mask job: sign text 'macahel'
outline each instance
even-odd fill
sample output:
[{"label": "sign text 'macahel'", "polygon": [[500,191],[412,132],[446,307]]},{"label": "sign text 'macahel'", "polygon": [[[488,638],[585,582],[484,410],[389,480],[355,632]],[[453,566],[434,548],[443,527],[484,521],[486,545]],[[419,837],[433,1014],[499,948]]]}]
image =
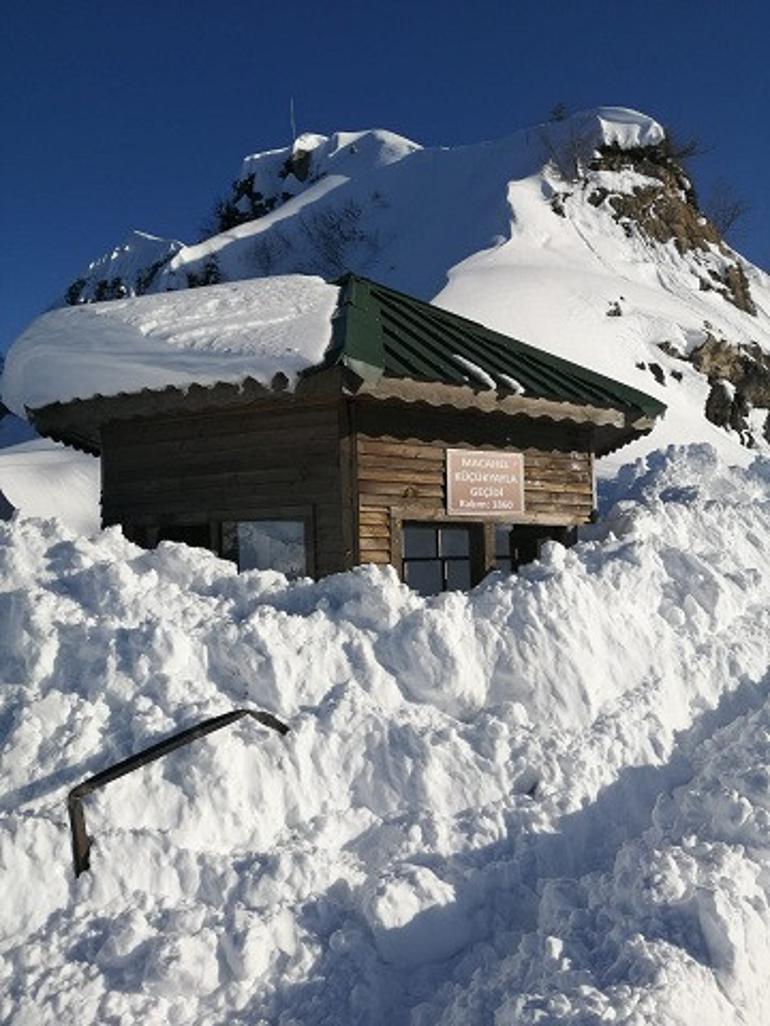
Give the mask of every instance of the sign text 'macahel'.
[{"label": "sign text 'macahel'", "polygon": [[470,515],[524,512],[524,465],[522,453],[476,450],[448,449],[446,466],[447,480],[447,514],[461,516]]}]

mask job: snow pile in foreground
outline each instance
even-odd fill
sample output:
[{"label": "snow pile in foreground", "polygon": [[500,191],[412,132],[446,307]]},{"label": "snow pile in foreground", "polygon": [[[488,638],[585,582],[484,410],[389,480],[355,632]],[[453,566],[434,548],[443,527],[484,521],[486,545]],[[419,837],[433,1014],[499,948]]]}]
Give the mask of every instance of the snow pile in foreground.
[{"label": "snow pile in foreground", "polygon": [[[587,541],[568,551],[555,544],[517,578],[493,578],[473,592],[422,600],[386,571],[365,568],[316,583],[256,572],[242,575],[206,553],[168,543],[144,553],[112,529],[86,541],[49,522],[22,519],[0,526],[1,819],[0,1021],[12,1024],[232,1024],[428,1026],[622,1023],[761,1026],[770,1000],[770,657],[770,461],[758,459],[749,469],[726,469],[707,445],[655,454],[615,483],[615,508]],[[293,727],[285,740],[245,720],[113,784],[87,800],[87,821],[95,840],[91,872],[73,880],[65,802],[66,790],[98,769],[201,718],[246,704],[274,711]]]},{"label": "snow pile in foreground", "polygon": [[2,382],[4,403],[19,415],[52,402],[175,386],[243,381],[248,376],[268,386],[278,372],[292,381],[300,371],[319,363],[331,338],[331,316],[335,308],[339,289],[314,276],[289,275],[181,291],[172,295],[147,296],[64,308],[40,316],[16,341],[6,359]]}]

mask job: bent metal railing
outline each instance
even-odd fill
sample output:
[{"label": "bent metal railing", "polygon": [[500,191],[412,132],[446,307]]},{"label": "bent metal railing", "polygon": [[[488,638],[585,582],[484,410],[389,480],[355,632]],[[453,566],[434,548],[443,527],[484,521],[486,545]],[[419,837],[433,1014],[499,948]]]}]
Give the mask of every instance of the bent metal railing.
[{"label": "bent metal railing", "polygon": [[91,839],[87,834],[82,801],[91,792],[195,740],[222,728],[245,716],[250,716],[261,724],[274,730],[283,735],[289,732],[289,727],[267,712],[248,709],[236,709],[230,712],[207,719],[196,725],[175,734],[131,756],[96,774],[70,790],[67,800],[71,831],[73,858],[76,877],[90,868]]}]

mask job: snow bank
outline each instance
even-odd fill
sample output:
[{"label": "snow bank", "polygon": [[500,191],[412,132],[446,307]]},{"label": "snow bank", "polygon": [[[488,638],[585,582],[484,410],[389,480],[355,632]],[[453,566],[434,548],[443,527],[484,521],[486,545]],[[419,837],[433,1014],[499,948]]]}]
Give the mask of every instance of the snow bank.
[{"label": "snow bank", "polygon": [[[608,497],[615,507],[581,544],[568,551],[555,544],[517,578],[493,577],[473,592],[420,599],[388,572],[367,567],[317,583],[256,572],[241,575],[211,555],[169,543],[144,553],[111,529],[87,541],[51,522],[22,519],[0,526],[0,728],[3,744],[0,798],[1,937],[0,1020],[17,1026],[122,1023],[337,1025],[595,1023],[761,1026],[770,997],[766,968],[770,951],[770,674],[770,462],[728,471],[707,446],[668,450],[628,470]],[[112,785],[88,799],[87,822],[95,840],[91,872],[73,880],[64,796],[70,786],[113,761],[199,719],[245,703],[274,711],[292,725],[285,740],[244,720]]]},{"label": "snow bank", "polygon": [[331,338],[331,316],[336,306],[338,289],[317,278],[291,275],[188,290],[170,295],[147,296],[65,308],[41,316],[17,339],[6,358],[2,382],[4,404],[19,415],[52,402],[166,387],[243,381],[247,376],[267,385],[280,372],[292,382],[300,371],[319,362]]},{"label": "snow bank", "polygon": [[19,444],[0,448],[0,493],[13,508],[29,516],[48,517],[55,515],[68,528],[78,533],[91,534],[100,528],[100,471],[99,460],[91,455],[73,450],[47,439],[34,438]]}]

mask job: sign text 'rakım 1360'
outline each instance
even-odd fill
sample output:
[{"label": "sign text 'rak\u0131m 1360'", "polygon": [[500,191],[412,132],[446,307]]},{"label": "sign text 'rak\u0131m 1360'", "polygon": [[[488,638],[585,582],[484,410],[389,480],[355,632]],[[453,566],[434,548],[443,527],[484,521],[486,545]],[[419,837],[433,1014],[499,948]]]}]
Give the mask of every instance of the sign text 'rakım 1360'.
[{"label": "sign text 'rak\u0131m 1360'", "polygon": [[524,512],[524,461],[521,453],[499,451],[448,449],[446,453],[447,497],[447,514],[462,516],[519,513]]}]

